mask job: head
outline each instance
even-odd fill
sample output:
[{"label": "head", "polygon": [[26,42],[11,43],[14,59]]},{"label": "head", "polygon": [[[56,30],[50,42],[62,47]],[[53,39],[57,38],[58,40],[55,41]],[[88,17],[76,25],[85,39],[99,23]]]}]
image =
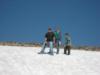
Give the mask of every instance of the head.
[{"label": "head", "polygon": [[57,32],[60,32],[60,28],[58,26],[56,29]]},{"label": "head", "polygon": [[65,36],[70,36],[69,33],[65,33]]},{"label": "head", "polygon": [[53,31],[52,30],[49,26],[48,31],[49,32]]}]

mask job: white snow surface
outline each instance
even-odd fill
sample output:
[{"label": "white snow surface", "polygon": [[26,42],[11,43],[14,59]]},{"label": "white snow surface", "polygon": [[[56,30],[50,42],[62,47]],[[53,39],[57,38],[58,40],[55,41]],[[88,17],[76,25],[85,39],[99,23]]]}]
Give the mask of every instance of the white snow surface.
[{"label": "white snow surface", "polygon": [[[10,46],[0,46],[0,75],[100,75],[100,52],[92,51],[76,50],[71,50],[71,55],[64,55],[63,53],[63,49],[60,49],[60,54],[56,55],[58,54],[54,53],[54,56],[47,54],[39,54],[37,53],[41,51],[41,48],[39,47],[26,47]],[[49,48],[48,49],[47,47],[46,52],[48,52]],[[54,49],[54,52],[56,52],[56,49]]]}]

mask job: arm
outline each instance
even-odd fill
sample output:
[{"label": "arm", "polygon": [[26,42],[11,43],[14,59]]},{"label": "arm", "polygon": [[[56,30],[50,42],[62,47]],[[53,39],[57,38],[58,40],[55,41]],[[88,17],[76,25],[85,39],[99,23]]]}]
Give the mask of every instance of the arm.
[{"label": "arm", "polygon": [[53,34],[53,43],[55,44],[56,39],[55,34],[54,32]]},{"label": "arm", "polygon": [[71,37],[69,37],[69,46],[71,46]]},{"label": "arm", "polygon": [[53,40],[55,44],[55,37],[53,37]]},{"label": "arm", "polygon": [[62,38],[62,36],[61,31],[60,33],[60,42]]}]

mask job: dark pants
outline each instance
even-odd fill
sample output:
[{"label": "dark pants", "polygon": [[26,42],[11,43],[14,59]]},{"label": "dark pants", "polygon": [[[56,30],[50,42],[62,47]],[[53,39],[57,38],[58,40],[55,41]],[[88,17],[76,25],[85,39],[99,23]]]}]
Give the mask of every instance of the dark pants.
[{"label": "dark pants", "polygon": [[66,54],[70,55],[71,46],[65,46],[64,49],[64,54]]},{"label": "dark pants", "polygon": [[61,44],[59,40],[56,40],[56,42],[57,54],[59,54],[59,49]]}]

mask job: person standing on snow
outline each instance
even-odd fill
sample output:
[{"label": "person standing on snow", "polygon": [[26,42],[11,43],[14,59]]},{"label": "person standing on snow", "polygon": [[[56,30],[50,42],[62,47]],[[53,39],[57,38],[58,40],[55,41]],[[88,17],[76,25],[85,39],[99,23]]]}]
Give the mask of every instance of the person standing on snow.
[{"label": "person standing on snow", "polygon": [[53,33],[51,28],[48,28],[48,31],[45,35],[45,41],[42,48],[41,52],[38,54],[43,54],[45,49],[48,44],[50,48],[49,54],[50,53],[52,56],[53,54],[53,44],[55,40],[55,36],[54,33]]},{"label": "person standing on snow", "polygon": [[[64,50],[64,54],[66,54],[70,55],[71,45],[71,38],[69,34],[70,33],[65,33],[65,41]],[[67,53],[67,51],[68,51],[68,52]]]},{"label": "person standing on snow", "polygon": [[59,50],[61,43],[61,32],[59,28],[58,27],[54,33],[55,35],[55,45],[57,49],[57,54],[59,54]]}]

